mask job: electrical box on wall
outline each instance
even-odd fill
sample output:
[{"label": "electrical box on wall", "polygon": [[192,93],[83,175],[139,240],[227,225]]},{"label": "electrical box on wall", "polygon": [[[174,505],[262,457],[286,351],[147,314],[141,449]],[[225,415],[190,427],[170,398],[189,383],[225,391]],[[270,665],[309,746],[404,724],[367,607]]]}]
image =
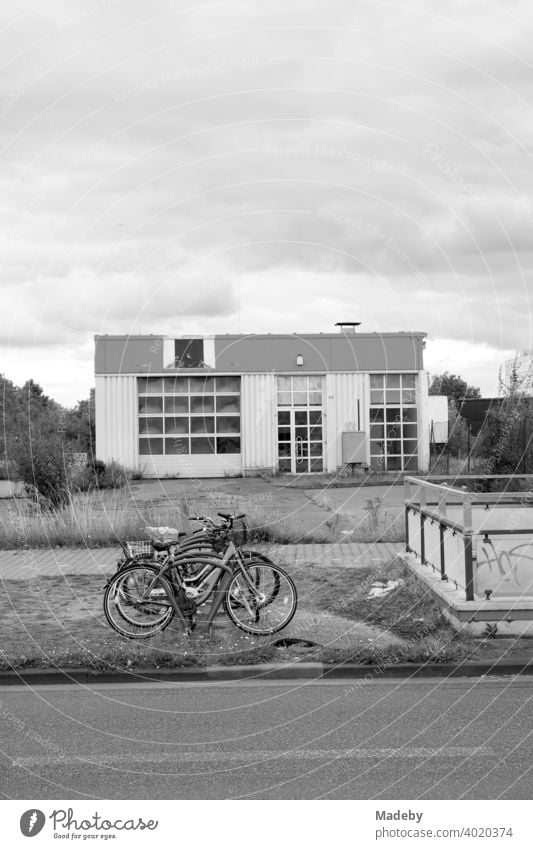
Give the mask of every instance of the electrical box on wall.
[{"label": "electrical box on wall", "polygon": [[366,451],[366,433],[363,431],[351,431],[342,433],[342,460],[343,464],[354,464],[359,463],[364,464],[367,462]]}]

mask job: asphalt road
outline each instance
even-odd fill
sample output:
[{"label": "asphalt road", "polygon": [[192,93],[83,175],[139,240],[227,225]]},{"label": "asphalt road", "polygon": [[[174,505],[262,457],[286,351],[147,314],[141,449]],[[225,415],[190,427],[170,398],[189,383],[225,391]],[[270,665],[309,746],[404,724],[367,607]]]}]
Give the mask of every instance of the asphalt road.
[{"label": "asphalt road", "polygon": [[0,791],[2,798],[29,799],[236,799],[530,799],[532,790],[533,746],[533,681],[526,679],[395,680],[314,682],[310,681],[214,684],[106,685],[91,690],[83,687],[3,687],[0,691]]}]

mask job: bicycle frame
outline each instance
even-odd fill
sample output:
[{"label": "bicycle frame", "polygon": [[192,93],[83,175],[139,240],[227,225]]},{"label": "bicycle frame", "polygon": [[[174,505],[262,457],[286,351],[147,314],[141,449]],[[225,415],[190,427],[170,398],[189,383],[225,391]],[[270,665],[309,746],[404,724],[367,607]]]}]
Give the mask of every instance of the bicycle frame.
[{"label": "bicycle frame", "polygon": [[[246,572],[241,561],[240,553],[231,540],[221,557],[214,555],[208,555],[199,550],[199,554],[194,554],[194,563],[208,565],[221,571],[212,591],[213,600],[206,624],[209,632],[212,628],[213,622],[219,610],[226,592],[232,580],[236,570],[229,565],[229,561],[236,560],[239,570],[251,588],[255,593],[255,587]],[[148,598],[152,589],[160,577],[165,577],[168,570],[191,562],[191,553],[187,551],[180,552],[176,555],[169,555],[163,564],[155,564],[160,568],[158,573],[150,583],[145,592]],[[173,593],[168,591],[165,586],[165,592],[172,607],[183,627],[188,628],[188,624],[179,606]]]}]

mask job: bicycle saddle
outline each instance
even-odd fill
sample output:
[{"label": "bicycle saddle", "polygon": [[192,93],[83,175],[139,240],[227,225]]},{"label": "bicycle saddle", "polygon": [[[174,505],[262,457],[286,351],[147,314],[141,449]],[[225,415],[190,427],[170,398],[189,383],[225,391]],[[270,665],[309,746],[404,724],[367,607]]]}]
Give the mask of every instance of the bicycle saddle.
[{"label": "bicycle saddle", "polygon": [[165,540],[152,540],[152,545],[155,551],[161,551],[168,550],[172,546],[178,545],[182,537],[187,536],[186,532],[179,532],[177,538],[172,538]]}]

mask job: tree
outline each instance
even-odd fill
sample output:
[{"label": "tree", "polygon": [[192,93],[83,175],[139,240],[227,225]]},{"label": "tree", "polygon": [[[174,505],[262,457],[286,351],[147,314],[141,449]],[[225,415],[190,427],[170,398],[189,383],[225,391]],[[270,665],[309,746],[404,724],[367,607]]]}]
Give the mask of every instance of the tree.
[{"label": "tree", "polygon": [[429,389],[429,395],[445,395],[450,400],[454,401],[456,409],[460,410],[462,400],[466,398],[480,398],[481,394],[479,388],[468,385],[460,376],[445,372],[441,375],[437,375],[433,376]]},{"label": "tree", "polygon": [[533,398],[527,396],[523,389],[524,379],[519,378],[515,368],[513,368],[509,384],[505,385],[500,376],[500,398],[498,403],[491,406],[487,413],[485,421],[476,441],[475,451],[479,461],[479,469],[486,475],[518,475],[529,472],[533,465]]},{"label": "tree", "polygon": [[65,417],[65,437],[70,451],[83,452],[94,458],[95,454],[95,411],[94,388],[90,390],[90,395],[89,399],[79,401],[75,407],[67,411]]}]

